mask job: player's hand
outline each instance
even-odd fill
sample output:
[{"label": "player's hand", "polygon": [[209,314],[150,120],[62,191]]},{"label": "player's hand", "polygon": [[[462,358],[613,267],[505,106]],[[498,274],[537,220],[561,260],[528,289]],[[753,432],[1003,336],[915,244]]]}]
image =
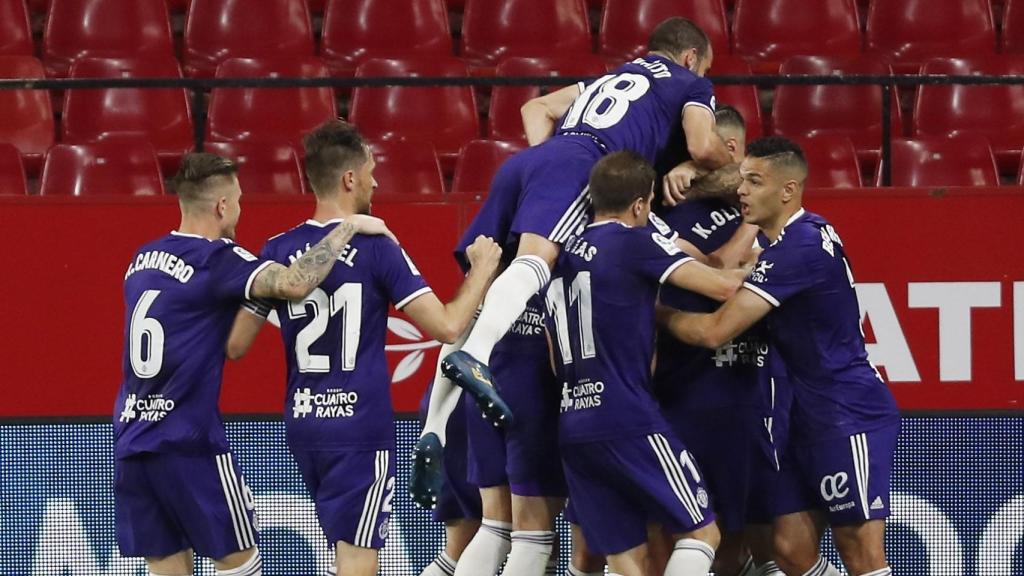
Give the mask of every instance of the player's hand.
[{"label": "player's hand", "polygon": [[500,264],[502,252],[501,248],[493,239],[479,234],[475,239],[472,245],[467,248],[466,255],[472,270],[479,270],[483,273],[490,275],[495,272]]},{"label": "player's hand", "polygon": [[357,233],[367,235],[385,235],[397,243],[398,243],[397,237],[390,231],[385,223],[382,219],[367,215],[358,214],[348,217],[346,220],[357,227]]},{"label": "player's hand", "polygon": [[664,202],[669,206],[675,206],[680,202],[684,201],[686,192],[690,187],[692,182],[699,174],[696,165],[689,161],[678,165],[663,177],[663,194]]}]

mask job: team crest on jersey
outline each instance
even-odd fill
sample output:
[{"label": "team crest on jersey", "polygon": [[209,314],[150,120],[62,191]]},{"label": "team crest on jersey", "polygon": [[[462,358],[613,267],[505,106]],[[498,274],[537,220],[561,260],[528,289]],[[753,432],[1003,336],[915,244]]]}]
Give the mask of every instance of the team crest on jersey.
[{"label": "team crest on jersey", "polygon": [[703,508],[707,508],[709,504],[709,499],[708,494],[704,488],[699,488],[696,493],[696,498],[699,505]]},{"label": "team crest on jersey", "polygon": [[388,518],[385,518],[380,524],[378,530],[378,535],[382,540],[386,540],[389,534],[389,528],[390,522]]},{"label": "team crest on jersey", "polygon": [[767,281],[767,273],[774,267],[774,263],[764,260],[760,260],[751,273],[750,277],[752,281],[762,283]]}]

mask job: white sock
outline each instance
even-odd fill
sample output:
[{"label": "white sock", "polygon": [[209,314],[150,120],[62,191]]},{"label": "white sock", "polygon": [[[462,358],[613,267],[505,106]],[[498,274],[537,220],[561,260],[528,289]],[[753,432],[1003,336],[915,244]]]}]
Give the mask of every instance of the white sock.
[{"label": "white sock", "polygon": [[567,572],[566,576],[604,576],[604,572],[603,570],[595,572],[585,572],[577,568],[570,563]]},{"label": "white sock", "polygon": [[331,567],[327,569],[324,576],[337,576],[337,567],[335,566],[331,566]]},{"label": "white sock", "polygon": [[696,539],[684,538],[675,543],[673,552],[670,557],[665,572],[665,576],[706,576],[710,570],[715,554],[714,548],[702,541]]},{"label": "white sock", "polygon": [[892,576],[892,571],[890,567],[886,567],[884,568],[867,573],[863,574],[862,576]]},{"label": "white sock", "polygon": [[774,561],[769,561],[759,567],[757,573],[756,571],[757,576],[785,576],[783,572]]},{"label": "white sock", "polygon": [[443,344],[439,353],[426,416],[421,437],[429,433],[436,433],[443,447],[446,443],[446,429],[449,418],[454,411],[461,396],[463,390],[443,375],[441,368],[441,362],[447,355],[460,349],[466,341],[476,322],[475,317],[457,341],[451,344]]},{"label": "white sock", "polygon": [[815,565],[802,576],[842,576],[837,568],[821,556],[820,555]]},{"label": "white sock", "polygon": [[420,576],[453,576],[456,568],[456,561],[442,551],[421,573]]},{"label": "white sock", "polygon": [[498,568],[505,560],[511,549],[510,537],[511,527],[510,523],[493,520],[484,518],[476,534],[462,554],[456,566],[455,576],[492,576],[497,573]]},{"label": "white sock", "polygon": [[505,566],[502,572],[502,576],[544,576],[556,535],[553,531],[512,531],[511,536],[511,551]]},{"label": "white sock", "polygon": [[262,576],[262,559],[258,549],[256,549],[253,555],[243,565],[231,570],[215,570],[215,576]]},{"label": "white sock", "polygon": [[547,576],[558,576],[558,555],[554,550],[549,557],[545,568],[544,575]]},{"label": "white sock", "polygon": [[539,257],[529,255],[515,258],[504,272],[493,282],[486,295],[481,313],[462,350],[468,353],[481,363],[488,364],[493,347],[506,333],[515,321],[525,310],[527,301],[550,281],[550,271],[545,261]]}]

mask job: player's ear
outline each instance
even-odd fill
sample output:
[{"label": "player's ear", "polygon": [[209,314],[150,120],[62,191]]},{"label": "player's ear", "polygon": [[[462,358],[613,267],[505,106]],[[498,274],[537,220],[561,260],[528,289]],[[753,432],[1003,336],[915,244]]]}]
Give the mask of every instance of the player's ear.
[{"label": "player's ear", "polygon": [[352,170],[347,170],[342,173],[341,179],[342,189],[344,191],[349,191],[354,189],[355,183],[355,172]]},{"label": "player's ear", "polygon": [[220,196],[217,200],[214,207],[216,215],[219,219],[223,219],[225,217],[227,210],[227,206],[228,200],[226,196]]},{"label": "player's ear", "polygon": [[787,203],[791,201],[798,189],[799,184],[796,180],[790,179],[785,182],[782,189],[782,199],[783,203]]}]

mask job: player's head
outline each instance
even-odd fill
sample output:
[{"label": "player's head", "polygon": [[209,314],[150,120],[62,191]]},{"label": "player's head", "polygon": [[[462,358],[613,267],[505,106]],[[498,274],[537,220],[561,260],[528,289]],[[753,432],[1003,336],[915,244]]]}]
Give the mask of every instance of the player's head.
[{"label": "player's head", "polygon": [[717,104],[715,113],[717,134],[722,138],[734,162],[741,162],[745,156],[746,142],[746,126],[742,114],[735,108],[726,104]]},{"label": "player's head", "polygon": [[375,162],[372,153],[354,125],[338,118],[324,123],[305,137],[306,173],[314,193],[319,200],[337,200],[357,214],[369,214],[374,190],[378,184],[373,176]]},{"label": "player's head", "polygon": [[619,151],[608,155],[599,160],[591,170],[589,182],[589,191],[596,217],[617,217],[633,227],[647,222],[653,199],[653,187],[656,176],[654,168],[642,157],[631,151]]},{"label": "player's head", "polygon": [[211,153],[189,153],[184,156],[177,172],[172,181],[172,187],[177,194],[183,217],[205,219],[212,218],[218,228],[221,237],[234,239],[235,233],[241,210],[239,201],[241,193],[237,178],[238,166],[231,160]]},{"label": "player's head", "polygon": [[671,56],[676,62],[690,70],[699,76],[703,76],[712,65],[713,51],[708,37],[703,30],[691,21],[681,17],[673,17],[665,20],[656,26],[649,37],[647,49],[651,52],[660,52]]},{"label": "player's head", "polygon": [[747,154],[740,167],[742,181],[738,193],[745,222],[763,227],[778,223],[780,216],[794,212],[801,206],[803,187],[808,171],[807,163],[802,149],[793,141],[779,137],[757,139],[748,146]]}]

